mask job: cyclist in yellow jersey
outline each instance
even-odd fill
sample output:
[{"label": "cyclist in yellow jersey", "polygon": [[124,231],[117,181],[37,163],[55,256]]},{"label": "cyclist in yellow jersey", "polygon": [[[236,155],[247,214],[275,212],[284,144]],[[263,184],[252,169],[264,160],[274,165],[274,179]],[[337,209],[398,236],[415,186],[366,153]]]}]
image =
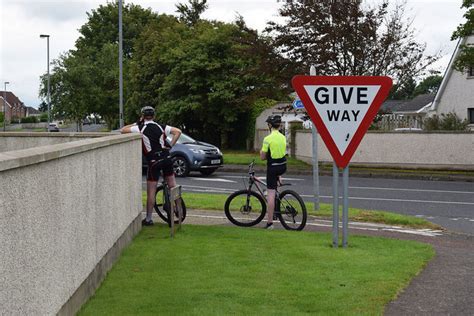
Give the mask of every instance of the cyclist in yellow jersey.
[{"label": "cyclist in yellow jersey", "polygon": [[278,131],[281,124],[281,116],[277,115],[272,115],[267,118],[268,127],[270,131],[270,134],[264,138],[262,148],[260,152],[260,158],[263,160],[267,160],[267,220],[266,229],[273,229],[273,216],[275,205],[275,190],[277,187],[279,177],[286,172],[286,137]]}]

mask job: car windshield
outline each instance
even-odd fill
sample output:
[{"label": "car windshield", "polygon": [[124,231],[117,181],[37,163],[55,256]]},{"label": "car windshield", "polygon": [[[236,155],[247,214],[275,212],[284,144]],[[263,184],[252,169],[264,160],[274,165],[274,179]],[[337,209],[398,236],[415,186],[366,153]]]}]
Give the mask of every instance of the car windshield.
[{"label": "car windshield", "polygon": [[[178,139],[177,143],[182,144],[189,144],[196,143],[196,140],[195,140],[189,136],[183,133],[179,136],[181,137]],[[168,136],[167,139],[170,142],[172,138],[170,137],[172,136]]]}]

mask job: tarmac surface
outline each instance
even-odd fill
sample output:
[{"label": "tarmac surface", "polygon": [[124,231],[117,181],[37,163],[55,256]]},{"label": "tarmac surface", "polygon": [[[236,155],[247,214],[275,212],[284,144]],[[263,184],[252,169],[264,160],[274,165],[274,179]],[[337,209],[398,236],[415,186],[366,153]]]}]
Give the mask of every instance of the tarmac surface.
[{"label": "tarmac surface", "polygon": [[[414,240],[430,244],[434,247],[436,254],[423,271],[411,281],[407,288],[402,291],[397,298],[386,306],[385,315],[474,315],[474,236],[441,231],[405,229],[400,227],[367,223],[361,223],[349,222],[349,245],[350,243],[350,235],[359,235],[378,236],[390,238]],[[223,212],[199,210],[188,210],[188,215],[184,224],[215,225],[230,225]],[[331,223],[311,217],[304,231],[325,232],[331,232]],[[282,229],[278,223],[275,228]]]}]

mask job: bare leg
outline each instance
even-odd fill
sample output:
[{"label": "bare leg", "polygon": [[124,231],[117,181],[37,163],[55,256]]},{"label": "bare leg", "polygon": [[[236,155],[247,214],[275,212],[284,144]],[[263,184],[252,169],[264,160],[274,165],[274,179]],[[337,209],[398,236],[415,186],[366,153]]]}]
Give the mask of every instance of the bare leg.
[{"label": "bare leg", "polygon": [[146,219],[151,221],[154,206],[156,201],[156,197],[157,181],[147,181],[147,215]]},{"label": "bare leg", "polygon": [[268,189],[267,192],[267,225],[273,223],[273,216],[275,205],[275,190],[273,189]]},{"label": "bare leg", "polygon": [[169,187],[172,188],[176,186],[176,181],[174,173],[173,175],[167,176],[166,175],[165,179]]}]

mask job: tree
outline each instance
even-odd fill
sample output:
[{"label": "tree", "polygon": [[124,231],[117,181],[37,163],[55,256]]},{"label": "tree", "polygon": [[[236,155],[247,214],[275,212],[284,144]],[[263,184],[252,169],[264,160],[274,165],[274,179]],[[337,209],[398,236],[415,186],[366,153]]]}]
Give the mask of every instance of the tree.
[{"label": "tree", "polygon": [[[168,17],[150,25],[137,42],[135,55],[131,67],[131,88],[133,92],[130,101],[135,107],[147,105],[156,106],[159,119],[180,127],[200,138],[224,146],[237,146],[232,135],[240,134],[241,147],[245,146],[245,138],[247,127],[246,116],[255,100],[262,97],[273,97],[278,98],[281,94],[283,84],[274,74],[279,70],[278,66],[280,57],[275,53],[264,38],[260,38],[256,32],[247,28],[243,22],[229,24],[203,20],[191,27],[172,18]],[[272,53],[276,58],[272,59]]]},{"label": "tree", "polygon": [[[94,113],[101,115],[106,121],[110,130],[118,125],[119,84],[118,47],[118,2],[111,2],[106,5],[102,5],[88,13],[88,21],[79,30],[81,35],[76,41],[76,47],[56,60],[52,76],[55,81],[55,89],[51,91],[52,105],[57,113],[74,120],[80,123],[85,116]],[[137,5],[128,4],[123,7],[123,18],[124,30],[123,34],[124,68],[124,97],[127,98],[128,64],[133,56],[135,41],[148,23],[157,19],[158,15]],[[44,88],[46,76],[42,76],[42,85]],[[45,96],[43,87],[40,95]]]},{"label": "tree", "polygon": [[[464,15],[467,21],[463,24],[459,25],[456,31],[452,34],[451,40],[460,39],[474,34],[474,0],[463,0],[461,8],[468,9]],[[456,59],[454,63],[454,68],[461,72],[465,71],[468,67],[474,67],[474,46],[470,45],[460,45],[460,53]]]},{"label": "tree", "polygon": [[431,75],[422,80],[416,87],[413,93],[412,97],[414,97],[421,94],[436,93],[443,79],[443,77],[438,75]]},{"label": "tree", "polygon": [[[50,78],[51,102],[52,106],[51,111],[54,116],[66,118],[73,120],[78,124],[78,131],[81,131],[82,125],[82,119],[89,113],[97,92],[93,87],[93,79],[95,74],[95,70],[90,61],[86,59],[76,56],[70,52],[63,54],[57,59],[53,61],[52,73]],[[43,74],[41,81],[40,96],[44,98],[47,96],[47,76]]]},{"label": "tree", "polygon": [[44,101],[43,101],[39,104],[38,109],[38,111],[41,112],[47,112],[48,108],[48,104]]},{"label": "tree", "polygon": [[266,32],[273,36],[275,45],[283,56],[288,57],[295,67],[295,73],[307,73],[311,64],[315,65],[319,75],[384,75],[394,78],[394,87],[400,89],[408,85],[412,79],[422,74],[430,64],[437,60],[438,56],[424,56],[425,44],[416,43],[414,32],[409,21],[404,18],[404,4],[397,4],[393,11],[388,12],[388,0],[373,8],[364,7],[357,1],[312,1],[296,0],[284,2],[279,11],[280,16],[285,18],[285,22],[281,24],[274,22],[269,22]]},{"label": "tree", "polygon": [[176,5],[177,11],[180,15],[180,20],[190,26],[194,25],[201,19],[201,15],[208,7],[207,0],[188,0],[189,6],[185,4],[180,3]]}]

